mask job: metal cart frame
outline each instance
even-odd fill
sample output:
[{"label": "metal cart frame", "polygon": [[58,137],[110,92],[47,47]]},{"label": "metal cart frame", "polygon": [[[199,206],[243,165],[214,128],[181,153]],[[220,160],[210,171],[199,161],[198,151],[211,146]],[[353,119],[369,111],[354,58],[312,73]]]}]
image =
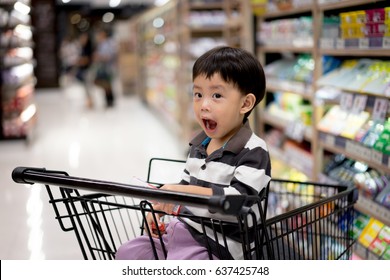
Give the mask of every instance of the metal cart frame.
[{"label": "metal cart frame", "polygon": [[[150,201],[154,200],[200,207],[207,207],[210,211],[236,216],[242,247],[244,259],[351,259],[352,247],[355,241],[351,236],[354,214],[353,204],[357,201],[358,192],[355,188],[275,179],[257,196],[234,195],[224,196],[203,196],[166,191],[119,183],[68,176],[67,172],[47,170],[42,168],[16,167],[11,175],[15,182],[23,184],[44,184],[57,219],[63,231],[74,231],[84,259],[114,259],[119,246],[130,239],[143,234],[144,227],[149,234],[152,229],[143,223],[147,213],[155,212]],[[184,217],[197,218],[203,229],[202,234],[208,239],[205,230],[206,226],[214,231],[214,240],[228,249],[224,228],[232,223],[208,218],[182,215]],[[152,158],[149,163],[147,181],[154,184],[161,184],[152,180],[153,164],[158,161],[182,163],[184,161],[156,158]],[[256,217],[248,203],[256,203],[261,217]],[[212,259],[210,244],[206,243],[210,259]],[[279,209],[282,204],[284,213],[276,213],[274,209]],[[216,257],[221,258],[222,255],[220,251]],[[162,236],[159,232],[159,238],[162,243]],[[152,248],[154,243],[150,237]],[[158,259],[156,251],[154,258]]]}]

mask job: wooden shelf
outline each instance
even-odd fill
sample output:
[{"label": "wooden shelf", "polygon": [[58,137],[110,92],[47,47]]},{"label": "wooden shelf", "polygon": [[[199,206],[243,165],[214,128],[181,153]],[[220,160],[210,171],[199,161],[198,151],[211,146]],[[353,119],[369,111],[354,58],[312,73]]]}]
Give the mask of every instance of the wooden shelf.
[{"label": "wooden shelf", "polygon": [[378,2],[383,2],[387,0],[343,0],[333,3],[320,4],[319,7],[320,11],[324,11],[335,10],[345,8],[352,8],[355,6],[363,5],[368,4],[374,4]]},{"label": "wooden shelf", "polygon": [[320,52],[321,55],[342,56],[364,57],[385,57],[389,56],[390,50],[390,49],[371,49],[365,50],[354,48],[346,48],[344,49],[321,49]]},{"label": "wooden shelf", "polygon": [[276,45],[272,46],[270,45],[267,45],[259,47],[261,50],[261,52],[268,53],[280,53],[284,52],[299,53],[312,53],[313,51],[313,47],[304,47],[292,46]]},{"label": "wooden shelf", "polygon": [[384,154],[378,152],[371,148],[367,147],[360,143],[352,140],[337,136],[321,132],[320,133],[320,144],[323,149],[339,154],[343,154],[348,157],[355,160],[364,162],[371,167],[376,169],[388,175],[390,171],[390,157]]},{"label": "wooden shelf", "polygon": [[308,13],[312,12],[313,8],[312,4],[307,6],[295,7],[294,7],[291,9],[287,10],[271,11],[266,13],[262,18],[267,19],[271,19],[275,18],[288,16],[292,16],[304,13]]}]

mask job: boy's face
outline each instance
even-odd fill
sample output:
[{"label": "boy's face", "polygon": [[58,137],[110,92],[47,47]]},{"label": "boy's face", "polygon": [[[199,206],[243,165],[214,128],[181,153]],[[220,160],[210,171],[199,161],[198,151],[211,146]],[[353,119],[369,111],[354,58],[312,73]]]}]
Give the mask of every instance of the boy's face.
[{"label": "boy's face", "polygon": [[194,79],[193,92],[193,107],[197,122],[198,122],[206,134],[215,141],[218,141],[221,146],[228,141],[238,130],[241,127],[245,113],[249,111],[253,106],[250,101],[248,105],[248,98],[252,100],[251,94],[245,96],[239,92],[239,90],[230,83],[225,82],[217,72],[208,80],[205,75],[200,75]]}]

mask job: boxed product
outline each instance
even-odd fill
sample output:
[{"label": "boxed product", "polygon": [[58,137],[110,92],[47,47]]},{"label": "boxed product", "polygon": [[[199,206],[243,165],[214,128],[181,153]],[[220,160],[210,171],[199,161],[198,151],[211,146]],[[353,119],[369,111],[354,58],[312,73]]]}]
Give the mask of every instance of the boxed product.
[{"label": "boxed product", "polygon": [[372,251],[376,254],[380,256],[382,256],[387,249],[390,244],[390,227],[386,226],[384,226],[380,231],[378,234],[378,235],[370,245],[369,248]]},{"label": "boxed product", "polygon": [[359,212],[356,212],[356,215],[354,221],[352,232],[352,238],[357,239],[361,234],[363,230],[367,225],[370,219],[371,218],[367,215]]},{"label": "boxed product", "polygon": [[370,244],[375,240],[379,233],[385,225],[381,222],[371,217],[367,225],[363,230],[358,240],[364,247],[369,248]]},{"label": "boxed product", "polygon": [[383,260],[390,260],[390,245],[388,245],[385,251],[381,257]]},{"label": "boxed product", "polygon": [[376,196],[375,201],[384,206],[390,209],[390,183],[388,183],[386,187]]},{"label": "boxed product", "polygon": [[366,22],[371,23],[380,22],[384,22],[385,20],[385,9],[383,8],[376,8],[378,9],[373,9],[365,10],[366,20]]}]

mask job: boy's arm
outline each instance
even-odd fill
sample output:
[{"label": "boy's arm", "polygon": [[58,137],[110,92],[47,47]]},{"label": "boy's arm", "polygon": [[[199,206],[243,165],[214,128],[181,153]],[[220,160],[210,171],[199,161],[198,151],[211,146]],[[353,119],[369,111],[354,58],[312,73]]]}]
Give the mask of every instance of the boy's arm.
[{"label": "boy's arm", "polygon": [[207,188],[199,186],[191,185],[164,185],[160,188],[162,189],[171,191],[188,193],[195,194],[199,195],[212,196],[213,192],[211,188]]}]

